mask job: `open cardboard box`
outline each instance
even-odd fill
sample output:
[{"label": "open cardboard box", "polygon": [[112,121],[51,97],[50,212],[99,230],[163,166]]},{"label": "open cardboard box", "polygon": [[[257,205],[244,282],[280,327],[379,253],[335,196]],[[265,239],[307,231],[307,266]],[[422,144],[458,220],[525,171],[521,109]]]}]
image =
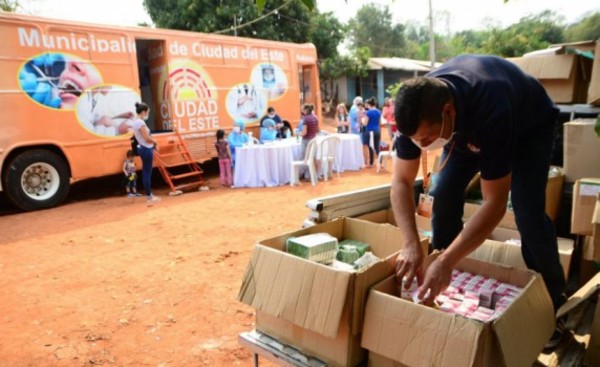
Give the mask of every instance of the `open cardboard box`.
[{"label": "open cardboard box", "polygon": [[[469,257],[483,261],[510,266],[520,269],[527,269],[521,253],[521,246],[505,242],[511,240],[520,240],[520,236],[519,231],[501,228],[496,228],[490,235],[488,240],[485,240],[482,245],[470,254]],[[560,262],[564,271],[565,279],[568,278],[570,267],[571,259],[574,249],[574,241],[571,239],[557,237]]]},{"label": "open cardboard box", "polygon": [[[555,326],[553,306],[540,275],[532,272],[479,261],[466,258],[458,264],[457,269],[489,277],[524,288],[523,292],[500,317],[493,321],[485,323],[441,311],[401,299],[396,296],[397,288],[393,275],[372,288],[367,302],[363,331],[362,346],[369,350],[369,360],[371,366],[452,367],[482,366],[529,367],[534,363],[543,347],[553,333]],[[429,255],[429,262],[436,255]]]},{"label": "open cardboard box", "polygon": [[[584,41],[586,42],[569,43],[552,45],[546,49],[539,50],[528,53],[521,57],[508,59],[519,66],[523,70],[538,79],[554,102],[559,103],[586,103],[595,104],[600,103],[600,82],[598,82],[600,70],[600,61],[598,56],[600,52],[600,44],[593,41]],[[596,52],[593,60],[582,55],[581,52]]]},{"label": "open cardboard box", "polygon": [[[366,351],[359,346],[366,298],[370,287],[393,273],[395,268],[395,259],[401,243],[402,233],[398,228],[390,225],[383,226],[350,218],[340,218],[335,220],[261,241],[256,245],[246,270],[238,296],[238,300],[256,308],[256,329],[322,360],[333,366],[355,366],[366,357]],[[382,260],[359,272],[350,273],[300,258],[284,252],[287,238],[322,232],[328,233],[339,240],[352,239],[370,244],[372,253]],[[421,244],[425,250],[428,246],[428,241],[424,239]]]},{"label": "open cardboard box", "polygon": [[[478,260],[489,262],[515,267],[521,269],[527,269],[521,253],[521,246],[505,243],[509,240],[520,240],[520,233],[515,229],[510,229],[497,227],[490,235],[488,240],[484,241],[481,246],[468,256]],[[571,239],[557,237],[559,251],[560,261],[564,271],[565,277],[568,277],[571,259],[574,248],[574,241]],[[386,223],[396,225],[392,210],[389,209],[366,214],[356,218],[369,221],[376,223]],[[420,234],[425,237],[430,238],[431,232],[431,223],[429,218],[416,215],[416,224]],[[517,228],[514,222],[514,215],[507,217],[505,214],[502,224]],[[600,221],[600,206],[599,206],[598,220]],[[597,251],[600,252],[600,244]],[[466,206],[474,205],[467,203]],[[598,231],[600,234],[600,227]]]},{"label": "open cardboard box", "polygon": [[586,365],[591,366],[600,366],[600,273],[598,273],[581,288],[571,296],[567,302],[558,310],[557,314],[558,318],[567,315],[577,310],[585,302],[589,300],[597,302],[595,308],[593,319],[590,320],[591,328],[589,341],[584,358]]}]

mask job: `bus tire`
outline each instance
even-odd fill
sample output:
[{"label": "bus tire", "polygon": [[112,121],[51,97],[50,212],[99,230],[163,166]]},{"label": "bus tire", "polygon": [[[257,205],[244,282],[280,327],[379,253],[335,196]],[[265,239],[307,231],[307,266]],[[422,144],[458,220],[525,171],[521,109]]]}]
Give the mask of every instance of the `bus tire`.
[{"label": "bus tire", "polygon": [[8,198],[15,206],[26,211],[30,211],[50,208],[61,204],[67,196],[70,186],[70,177],[68,165],[63,158],[51,151],[38,149],[21,153],[12,159],[4,171],[3,185]]}]

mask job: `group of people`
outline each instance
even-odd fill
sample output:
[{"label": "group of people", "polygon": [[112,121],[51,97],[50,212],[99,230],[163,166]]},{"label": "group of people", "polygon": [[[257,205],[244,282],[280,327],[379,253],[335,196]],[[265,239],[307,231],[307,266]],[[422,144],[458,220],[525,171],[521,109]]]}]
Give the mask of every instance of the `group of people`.
[{"label": "group of people", "polygon": [[385,99],[383,109],[379,110],[377,106],[377,101],[375,97],[371,97],[364,103],[362,97],[358,96],[354,98],[350,111],[347,110],[346,106],[343,102],[337,106],[335,118],[336,120],[338,133],[350,133],[360,135],[363,146],[363,151],[365,162],[368,162],[367,167],[373,167],[375,160],[379,154],[381,147],[381,126],[383,121],[387,125],[391,142],[397,131],[394,115],[394,105],[390,97]]},{"label": "group of people", "polygon": [[[260,137],[259,142],[264,143],[275,140],[291,138],[296,135],[301,138],[301,156],[305,155],[307,145],[320,131],[317,117],[314,112],[314,106],[307,104],[302,107],[301,114],[301,120],[294,134],[293,129],[289,121],[281,119],[273,107],[269,107],[266,115],[261,118],[260,123]],[[233,177],[232,170],[236,167],[235,163],[236,149],[251,143],[253,138],[249,134],[245,132],[245,123],[241,120],[236,120],[232,130],[226,139],[224,130],[217,130],[217,141],[215,144],[218,155],[220,178],[220,182],[222,186],[231,187],[233,184]],[[305,171],[302,175],[308,175]]]}]

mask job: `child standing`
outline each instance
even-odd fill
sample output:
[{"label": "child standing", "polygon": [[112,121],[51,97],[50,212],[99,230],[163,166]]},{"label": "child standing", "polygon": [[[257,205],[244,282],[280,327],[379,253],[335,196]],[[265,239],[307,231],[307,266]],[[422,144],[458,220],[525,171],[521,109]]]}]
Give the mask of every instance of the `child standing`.
[{"label": "child standing", "polygon": [[232,172],[231,168],[232,164],[231,159],[231,153],[228,142],[225,138],[225,131],[220,129],[216,132],[217,141],[215,144],[217,150],[218,156],[220,176],[220,181],[223,186],[229,187],[233,185]]},{"label": "child standing", "polygon": [[136,168],[134,160],[134,154],[133,150],[127,150],[127,158],[123,165],[123,170],[125,177],[127,196],[130,197],[138,197],[142,194],[137,193],[136,184],[137,179]]}]

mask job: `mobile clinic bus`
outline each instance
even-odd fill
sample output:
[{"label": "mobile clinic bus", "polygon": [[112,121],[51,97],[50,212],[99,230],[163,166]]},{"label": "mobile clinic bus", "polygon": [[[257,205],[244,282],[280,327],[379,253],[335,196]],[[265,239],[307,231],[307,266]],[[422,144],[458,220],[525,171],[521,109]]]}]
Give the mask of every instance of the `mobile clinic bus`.
[{"label": "mobile clinic bus", "polygon": [[5,13],[0,13],[0,170],[0,191],[4,191],[11,202],[25,210],[49,208],[59,204],[66,198],[71,183],[78,180],[119,173],[130,145],[130,119],[134,113],[135,101],[145,101],[151,108],[148,124],[162,149],[173,143],[176,130],[183,136],[195,160],[200,163],[216,156],[214,145],[216,129],[230,130],[235,120],[242,120],[250,127],[256,126],[268,107],[273,106],[281,116],[296,124],[299,120],[301,103],[311,103],[320,111],[319,85],[315,49],[312,44],[295,44],[188,32],[135,27],[110,27]]}]

